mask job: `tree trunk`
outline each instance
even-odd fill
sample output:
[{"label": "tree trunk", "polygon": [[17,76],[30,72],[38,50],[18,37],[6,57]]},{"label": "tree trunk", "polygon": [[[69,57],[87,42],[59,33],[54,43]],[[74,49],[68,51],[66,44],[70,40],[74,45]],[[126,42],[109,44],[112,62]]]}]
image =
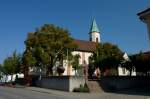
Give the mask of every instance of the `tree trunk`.
[{"label": "tree trunk", "polygon": [[46,76],[54,75],[53,74],[52,66],[48,66],[46,72]]},{"label": "tree trunk", "polygon": [[28,77],[29,67],[26,65],[24,65],[23,70],[24,78],[27,78]]},{"label": "tree trunk", "polygon": [[75,68],[75,77],[77,74],[77,70]]},{"label": "tree trunk", "polygon": [[53,75],[53,69],[52,71],[54,61],[53,56],[50,55],[50,59],[49,57],[50,61],[50,63],[47,67],[46,74],[46,76]]},{"label": "tree trunk", "polygon": [[13,73],[11,76],[11,83],[13,80]]},{"label": "tree trunk", "polygon": [[23,69],[24,77],[24,83],[28,85],[30,85],[31,81],[30,83],[30,78],[28,72],[29,74],[29,67],[26,65],[24,65],[24,71]]},{"label": "tree trunk", "polygon": [[130,77],[132,74],[132,69],[130,69]]},{"label": "tree trunk", "polygon": [[7,82],[8,76],[9,75],[5,75],[5,84]]}]

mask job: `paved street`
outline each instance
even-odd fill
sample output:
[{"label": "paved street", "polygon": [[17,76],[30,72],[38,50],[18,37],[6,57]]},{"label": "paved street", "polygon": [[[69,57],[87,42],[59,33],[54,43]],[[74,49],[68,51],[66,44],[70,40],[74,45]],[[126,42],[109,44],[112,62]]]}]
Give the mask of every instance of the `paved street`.
[{"label": "paved street", "polygon": [[130,95],[124,94],[108,93],[71,93],[60,91],[53,90],[49,90],[45,89],[32,87],[24,88],[14,88],[4,87],[0,87],[0,99],[150,99],[150,96],[146,95]]},{"label": "paved street", "polygon": [[31,91],[26,89],[16,88],[0,87],[0,99],[69,99],[67,97],[63,97],[51,94],[42,93],[38,92]]}]

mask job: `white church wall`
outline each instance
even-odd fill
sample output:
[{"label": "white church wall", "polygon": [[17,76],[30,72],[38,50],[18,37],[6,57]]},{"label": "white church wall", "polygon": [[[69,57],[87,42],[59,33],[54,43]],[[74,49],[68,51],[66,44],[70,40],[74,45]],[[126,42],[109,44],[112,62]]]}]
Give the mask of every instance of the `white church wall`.
[{"label": "white church wall", "polygon": [[92,32],[94,33],[91,33],[93,43],[94,42],[96,42],[96,38],[98,38],[98,42],[100,42],[100,34],[96,32]]},{"label": "white church wall", "polygon": [[[89,52],[73,51],[72,54],[75,55],[79,54],[80,56],[79,63],[82,67],[83,62],[85,61],[88,66],[89,62],[89,57],[93,54]],[[64,64],[65,72],[64,71],[63,75],[68,75],[67,71],[68,73],[68,64],[66,60],[64,60]],[[70,67],[70,75],[75,75],[75,71],[72,67],[71,65]]]},{"label": "white church wall", "polygon": [[90,52],[85,52],[77,51],[73,51],[72,54],[74,55],[79,54],[80,55],[79,64],[82,65],[85,60],[88,65],[89,63],[89,57],[93,54]]},{"label": "white church wall", "polygon": [[82,57],[82,52],[78,51],[74,51],[73,50],[72,55],[75,55],[79,54],[80,55],[79,64],[82,64],[82,60],[83,62]]}]

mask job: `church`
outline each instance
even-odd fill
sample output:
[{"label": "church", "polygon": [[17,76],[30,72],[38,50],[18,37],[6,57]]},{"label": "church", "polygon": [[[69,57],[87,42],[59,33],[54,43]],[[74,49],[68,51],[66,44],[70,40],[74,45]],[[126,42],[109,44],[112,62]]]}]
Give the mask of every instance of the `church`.
[{"label": "church", "polygon": [[[72,53],[72,55],[76,55],[76,54],[80,55],[79,62],[80,65],[83,66],[84,66],[85,63],[88,67],[89,63],[89,58],[92,54],[93,51],[96,50],[96,44],[99,43],[100,43],[100,31],[98,27],[95,19],[93,19],[91,27],[89,33],[89,41],[83,40],[78,40],[76,39],[72,42],[74,43],[78,46],[77,47]],[[65,67],[65,71],[63,75],[75,75],[75,70],[71,67],[73,66],[68,66],[68,64],[67,64],[63,67]]]},{"label": "church", "polygon": [[[86,65],[86,73],[88,76],[88,73],[89,59],[92,54],[96,49],[96,47],[97,43],[101,43],[101,39],[100,36],[101,34],[95,19],[93,19],[91,27],[89,33],[89,41],[83,40],[78,40],[76,39],[72,42],[74,43],[78,46],[77,47],[72,53],[72,55],[76,55],[78,54],[80,56],[79,61],[79,65],[83,67],[80,68],[85,68],[84,66]],[[73,67],[72,69],[71,63],[69,66],[68,62],[69,63],[66,59],[65,62],[67,64],[64,64],[65,69],[65,73],[64,71],[63,75],[75,75],[75,71]],[[120,66],[118,68],[118,75],[121,76],[125,76],[129,75],[129,71],[126,69]],[[99,75],[100,71],[98,67],[95,71],[96,75],[98,73]],[[135,76],[136,74],[136,72],[134,71],[132,71],[132,76]],[[84,74],[80,74],[78,75],[82,75]],[[128,55],[126,54],[125,54],[126,56]],[[83,71],[84,70],[80,71],[83,72]],[[123,56],[124,58],[124,55]]]}]

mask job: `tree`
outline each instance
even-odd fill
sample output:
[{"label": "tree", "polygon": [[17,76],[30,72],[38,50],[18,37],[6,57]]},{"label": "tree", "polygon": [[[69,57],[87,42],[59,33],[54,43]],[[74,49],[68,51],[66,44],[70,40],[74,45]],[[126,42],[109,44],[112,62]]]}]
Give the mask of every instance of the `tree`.
[{"label": "tree", "polygon": [[132,72],[135,68],[133,64],[132,65],[132,61],[127,61],[123,60],[121,63],[121,67],[123,67],[127,69],[127,71],[128,69],[130,74],[129,74],[131,77],[132,73]]},{"label": "tree", "polygon": [[22,55],[18,53],[16,52],[18,51],[14,51],[11,57],[12,57],[12,60],[14,68],[14,73],[16,74],[21,72],[21,67],[22,62],[21,58],[22,60]]},{"label": "tree", "polygon": [[15,52],[14,50],[13,55],[11,55],[11,56],[6,58],[3,63],[3,72],[7,75],[11,75],[11,82],[12,80],[13,74],[19,73],[20,71],[21,57],[21,55],[16,53],[16,50]]},{"label": "tree", "polygon": [[90,55],[89,60],[88,73],[88,74],[91,79],[93,75],[95,70],[96,70],[96,68],[93,62],[94,62],[93,59],[92,55],[91,57]]},{"label": "tree", "polygon": [[29,67],[34,67],[36,65],[36,61],[35,57],[33,57],[31,52],[27,50],[23,53],[22,61],[22,65],[23,63],[22,68],[22,72],[24,73],[24,77],[27,78],[28,77]]},{"label": "tree", "polygon": [[137,73],[137,75],[149,75],[150,67],[150,55],[149,57],[148,53],[144,53],[140,52],[139,54],[133,55],[129,58],[131,58],[131,61],[135,68]]},{"label": "tree", "polygon": [[2,77],[4,72],[2,64],[0,64],[0,81]]},{"label": "tree", "polygon": [[94,63],[95,67],[99,67],[101,72],[101,75],[104,75],[105,72],[106,76],[108,74],[106,74],[107,70],[112,70],[112,74],[113,72],[116,76],[117,71],[116,73],[115,69],[116,71],[118,66],[120,62],[120,61],[122,58],[122,52],[118,47],[118,46],[108,43],[102,43],[104,44],[100,43],[102,44],[97,44],[97,48],[95,52],[94,50],[92,57],[93,61],[93,65]]},{"label": "tree", "polygon": [[[29,33],[27,38],[25,42],[26,47],[26,51],[24,52],[30,52],[32,57],[35,58],[36,62],[34,65],[37,66],[39,66],[39,64],[46,67],[47,73],[46,71],[46,75],[53,74],[53,73],[52,69],[54,65],[55,66],[56,61],[58,61],[60,62],[60,66],[63,66],[63,59],[65,59],[67,55],[67,50],[67,48],[69,52],[68,53],[71,54],[71,52],[74,48],[75,47],[73,43],[72,42],[73,40],[68,31],[69,30],[64,29],[54,25],[50,24],[46,24],[39,29],[38,29],[34,32],[33,33]],[[27,55],[27,57],[31,57],[29,56]],[[31,63],[29,62],[28,62],[26,63]],[[30,61],[29,59],[28,61]],[[30,64],[29,66],[31,66]]]},{"label": "tree", "polygon": [[75,75],[77,75],[77,71],[80,67],[79,68],[80,64],[79,66],[79,60],[80,56],[81,55],[77,54],[75,56],[74,54],[72,61],[72,65],[75,71]]}]

